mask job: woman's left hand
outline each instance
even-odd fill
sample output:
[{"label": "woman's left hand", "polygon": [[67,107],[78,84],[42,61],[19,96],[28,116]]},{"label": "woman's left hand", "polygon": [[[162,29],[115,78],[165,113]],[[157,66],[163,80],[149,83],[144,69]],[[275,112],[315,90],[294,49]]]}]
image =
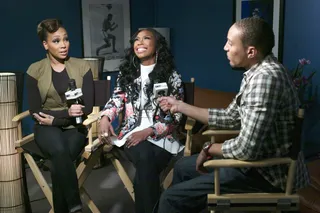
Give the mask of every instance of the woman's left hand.
[{"label": "woman's left hand", "polygon": [[133,146],[135,146],[141,142],[145,140],[150,136],[153,134],[153,130],[150,128],[146,128],[146,129],[132,133],[127,139],[126,144],[127,148],[129,148]]},{"label": "woman's left hand", "polygon": [[38,121],[40,125],[44,125],[51,126],[53,122],[54,118],[53,116],[40,112],[39,111],[39,115],[38,113],[33,113],[34,118],[38,120],[36,121]]}]

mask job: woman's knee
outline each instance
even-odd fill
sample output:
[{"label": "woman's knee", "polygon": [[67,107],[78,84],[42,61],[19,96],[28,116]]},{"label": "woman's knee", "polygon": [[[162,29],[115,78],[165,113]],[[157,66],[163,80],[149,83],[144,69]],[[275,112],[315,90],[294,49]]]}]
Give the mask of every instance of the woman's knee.
[{"label": "woman's knee", "polygon": [[128,155],[130,159],[135,165],[139,165],[141,164],[143,165],[147,164],[151,164],[155,161],[155,157],[153,151],[149,145],[148,142],[142,142],[136,146],[134,146],[129,148],[125,148],[125,151],[127,155]]},{"label": "woman's knee", "polygon": [[50,151],[50,158],[55,159],[65,159],[70,157],[70,155],[69,151],[66,147],[62,146],[57,146],[53,148]]}]

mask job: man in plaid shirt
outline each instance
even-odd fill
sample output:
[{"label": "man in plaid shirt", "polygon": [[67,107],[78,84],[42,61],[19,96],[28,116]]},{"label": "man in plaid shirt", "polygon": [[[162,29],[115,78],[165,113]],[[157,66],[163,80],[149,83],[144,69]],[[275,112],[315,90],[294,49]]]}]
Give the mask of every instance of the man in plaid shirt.
[{"label": "man in plaid shirt", "polygon": [[[235,138],[228,140],[221,144],[207,144],[199,155],[183,158],[175,164],[174,172],[173,185],[162,194],[159,204],[159,213],[198,212],[205,208],[206,204],[207,194],[213,193],[213,170],[208,172],[203,167],[203,163],[211,156],[249,161],[288,156],[292,143],[291,133],[294,127],[295,118],[299,104],[299,100],[289,75],[284,68],[271,53],[274,45],[274,34],[271,28],[263,19],[250,17],[236,22],[229,30],[226,43],[224,49],[232,67],[241,67],[247,70],[244,74],[239,93],[227,109],[205,109],[192,106],[169,97],[164,97],[159,99],[162,111],[181,112],[211,126],[225,129],[240,128],[240,134]],[[269,192],[281,192],[285,190],[288,169],[288,165],[240,169],[236,168],[220,168],[220,187],[221,193]],[[302,153],[300,153],[297,162],[295,190],[303,187],[309,183],[309,177],[304,162]]]}]

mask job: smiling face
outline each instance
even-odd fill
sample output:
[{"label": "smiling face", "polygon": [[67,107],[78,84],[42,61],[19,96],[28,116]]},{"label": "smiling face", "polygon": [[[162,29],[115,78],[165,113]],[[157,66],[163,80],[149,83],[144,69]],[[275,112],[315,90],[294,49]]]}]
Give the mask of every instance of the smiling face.
[{"label": "smiling face", "polygon": [[68,52],[70,44],[66,30],[64,28],[60,27],[56,32],[47,34],[47,38],[43,43],[44,48],[46,49],[50,57],[60,61],[60,60],[64,60],[68,55]]},{"label": "smiling face", "polygon": [[137,35],[134,40],[133,47],[136,55],[140,60],[142,65],[150,65],[155,63],[156,42],[156,41],[155,37],[152,32],[145,30],[141,30]]}]

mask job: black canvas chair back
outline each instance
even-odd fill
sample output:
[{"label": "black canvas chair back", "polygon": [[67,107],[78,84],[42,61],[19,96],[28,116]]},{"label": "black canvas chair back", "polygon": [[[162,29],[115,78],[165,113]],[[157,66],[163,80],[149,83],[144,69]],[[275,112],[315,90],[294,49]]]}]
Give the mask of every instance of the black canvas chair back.
[{"label": "black canvas chair back", "polygon": [[94,83],[94,106],[96,106],[103,107],[107,102],[110,98],[111,93],[110,89],[111,85],[110,80],[95,80]]},{"label": "black canvas chair back", "polygon": [[[184,102],[191,105],[194,105],[195,96],[195,81],[192,77],[190,82],[183,82],[184,94]],[[197,121],[196,122],[192,130],[193,135],[194,134],[196,133],[202,128],[203,124]],[[180,127],[181,125],[180,131],[184,133],[186,132],[185,128],[185,124],[187,119],[187,116],[183,115],[183,118],[180,124]]]}]

